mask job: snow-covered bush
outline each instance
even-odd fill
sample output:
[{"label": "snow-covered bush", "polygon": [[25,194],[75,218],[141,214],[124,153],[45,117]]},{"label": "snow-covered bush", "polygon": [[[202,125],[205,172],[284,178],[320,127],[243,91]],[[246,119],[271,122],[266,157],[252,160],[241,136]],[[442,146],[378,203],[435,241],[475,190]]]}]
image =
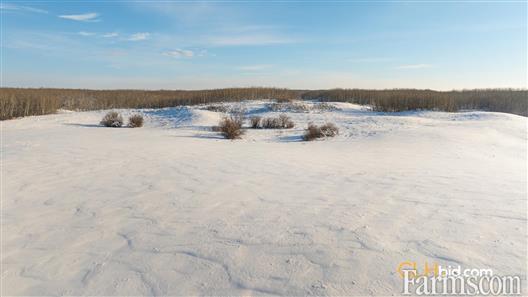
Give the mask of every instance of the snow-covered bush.
[{"label": "snow-covered bush", "polygon": [[250,118],[250,123],[251,127],[255,129],[260,128],[261,128],[261,123],[262,117],[258,116],[254,116]]},{"label": "snow-covered bush", "polygon": [[106,114],[101,121],[100,124],[105,126],[108,127],[121,127],[123,124],[123,120],[122,116],[118,113],[114,111],[111,111]]},{"label": "snow-covered bush", "polygon": [[244,130],[242,130],[243,118],[239,116],[232,116],[228,117],[224,117],[220,122],[217,129],[218,129],[225,138],[230,139],[236,139],[241,137],[244,132]]},{"label": "snow-covered bush", "polygon": [[278,129],[281,127],[281,123],[279,119],[277,118],[267,117],[269,118],[266,118],[262,119],[261,124],[261,128],[268,129]]},{"label": "snow-covered bush", "polygon": [[314,140],[318,138],[328,137],[332,137],[336,136],[339,132],[339,130],[335,124],[331,123],[327,123],[321,126],[318,126],[314,124],[310,123],[303,136],[304,141],[309,141]]},{"label": "snow-covered bush", "polygon": [[260,121],[260,128],[269,129],[281,129],[285,128],[286,129],[293,128],[294,124],[290,117],[284,114],[282,114],[275,118],[271,117],[265,118]]},{"label": "snow-covered bush", "polygon": [[247,113],[247,109],[244,105],[240,104],[236,105],[231,106],[228,110],[228,113],[237,117],[242,116],[242,117]]},{"label": "snow-covered bush", "polygon": [[291,118],[284,114],[280,114],[282,115],[279,115],[279,119],[281,124],[281,127],[284,128],[289,129],[294,127],[295,125]]},{"label": "snow-covered bush", "polygon": [[132,128],[140,127],[144,126],[143,125],[144,120],[142,115],[136,114],[129,117],[129,121],[128,126]]},{"label": "snow-covered bush", "polygon": [[322,112],[328,111],[332,111],[341,110],[335,106],[330,104],[326,102],[319,102],[321,103],[314,104],[312,108],[312,110]]}]

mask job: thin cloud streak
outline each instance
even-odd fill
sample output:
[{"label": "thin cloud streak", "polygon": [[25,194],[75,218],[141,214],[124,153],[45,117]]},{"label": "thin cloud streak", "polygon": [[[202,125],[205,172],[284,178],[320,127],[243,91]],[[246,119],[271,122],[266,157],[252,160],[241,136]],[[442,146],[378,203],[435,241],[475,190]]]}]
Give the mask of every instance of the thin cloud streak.
[{"label": "thin cloud streak", "polygon": [[16,10],[21,11],[27,11],[29,12],[46,14],[49,12],[46,10],[27,6],[13,5],[15,4],[5,3],[1,3],[0,6],[0,10],[10,10],[12,11]]},{"label": "thin cloud streak", "polygon": [[119,35],[119,33],[115,32],[110,32],[112,33],[107,33],[102,35],[102,37],[107,38],[111,38],[120,36]]},{"label": "thin cloud streak", "polygon": [[193,57],[195,54],[193,51],[189,50],[176,49],[174,50],[168,51],[163,53],[163,55],[164,55],[176,58],[184,57],[189,58]]},{"label": "thin cloud streak", "polygon": [[96,22],[100,21],[100,20],[96,18],[100,15],[97,13],[87,13],[85,14],[80,14],[64,15],[60,15],[57,17],[61,18],[75,21],[90,22]]},{"label": "thin cloud streak", "polygon": [[95,33],[91,32],[79,31],[81,32],[78,32],[79,35],[84,36],[92,36],[96,35]]}]

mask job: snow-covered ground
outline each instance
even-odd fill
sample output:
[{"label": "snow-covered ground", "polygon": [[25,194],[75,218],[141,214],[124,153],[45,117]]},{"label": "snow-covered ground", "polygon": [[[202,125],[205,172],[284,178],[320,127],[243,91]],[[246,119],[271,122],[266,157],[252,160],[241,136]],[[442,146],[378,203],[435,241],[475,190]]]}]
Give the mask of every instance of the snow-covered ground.
[{"label": "snow-covered ground", "polygon": [[[2,295],[389,295],[402,293],[402,282],[395,269],[402,260],[493,269],[495,274],[521,275],[526,285],[527,221],[527,118],[508,114],[479,112],[444,113],[440,112],[375,113],[353,104],[334,103],[340,110],[321,112],[287,112],[298,126],[290,130],[248,130],[241,140],[228,141],[208,129],[220,120],[221,114],[197,107],[131,111],[122,109],[124,115],[140,112],[146,116],[146,126],[138,129],[99,127],[98,123],[106,111],[64,112],[54,115],[31,117],[2,122]],[[337,123],[341,134],[333,139],[303,143],[300,137],[308,122],[321,123],[327,121]],[[266,108],[266,102],[243,103],[248,115],[276,115]]]}]

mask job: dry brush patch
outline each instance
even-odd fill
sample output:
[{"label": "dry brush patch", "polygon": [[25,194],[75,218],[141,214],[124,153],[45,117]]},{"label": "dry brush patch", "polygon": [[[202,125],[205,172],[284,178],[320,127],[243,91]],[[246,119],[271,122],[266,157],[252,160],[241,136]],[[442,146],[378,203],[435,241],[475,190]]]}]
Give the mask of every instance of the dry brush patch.
[{"label": "dry brush patch", "polygon": [[256,129],[261,127],[262,116],[254,116],[250,118],[250,124],[251,128]]},{"label": "dry brush patch", "polygon": [[254,117],[250,119],[252,128],[271,129],[289,129],[295,126],[294,122],[292,121],[290,117],[284,114],[281,114],[277,117],[270,117],[264,118],[258,117]]},{"label": "dry brush patch", "polygon": [[317,102],[313,104],[309,104],[305,102],[298,100],[288,100],[290,101],[272,103],[268,104],[268,108],[272,111],[279,112],[286,112],[305,113],[314,111],[315,112],[335,111],[340,109],[326,102]]},{"label": "dry brush patch", "polygon": [[144,120],[142,115],[136,114],[131,116],[130,115],[129,120],[128,127],[134,128],[141,127],[143,126]]},{"label": "dry brush patch", "polygon": [[239,116],[229,116],[222,119],[217,127],[213,127],[213,131],[218,131],[227,139],[236,139],[240,138],[244,134],[244,130],[242,129],[243,121],[243,117]]},{"label": "dry brush patch", "polygon": [[115,127],[113,128],[121,127],[123,124],[123,119],[121,115],[117,112],[113,111],[109,111],[103,118],[100,123],[102,125],[108,127]]},{"label": "dry brush patch", "polygon": [[340,109],[326,102],[320,102],[318,103],[313,105],[312,110],[322,112],[336,111]]},{"label": "dry brush patch", "polygon": [[303,140],[307,141],[311,141],[319,138],[332,137],[338,135],[339,131],[338,127],[335,124],[331,123],[327,123],[323,125],[320,126],[310,123],[305,131],[305,133],[303,136]]}]

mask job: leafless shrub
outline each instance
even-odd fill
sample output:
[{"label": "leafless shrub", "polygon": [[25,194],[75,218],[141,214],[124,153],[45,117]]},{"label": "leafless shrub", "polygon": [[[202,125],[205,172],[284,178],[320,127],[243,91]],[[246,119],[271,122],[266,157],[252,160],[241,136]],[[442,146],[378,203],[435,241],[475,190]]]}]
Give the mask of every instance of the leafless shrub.
[{"label": "leafless shrub", "polygon": [[275,103],[271,103],[267,105],[270,110],[275,112],[280,111],[283,105],[282,103],[277,103],[273,102]]},{"label": "leafless shrub", "polygon": [[317,125],[313,124],[310,123],[305,131],[305,133],[303,136],[303,140],[308,141],[314,140],[314,139],[322,137],[322,134],[320,129]]},{"label": "leafless shrub", "polygon": [[250,118],[250,124],[253,129],[261,128],[261,123],[262,117],[258,116],[254,116]]},{"label": "leafless shrub", "polygon": [[336,136],[339,132],[339,130],[337,126],[335,124],[331,123],[326,123],[320,127],[321,132],[324,138],[325,137],[332,137]]},{"label": "leafless shrub", "polygon": [[291,118],[284,114],[280,114],[282,115],[279,115],[280,125],[281,123],[281,128],[284,128],[289,129],[294,127],[295,125]]},{"label": "leafless shrub", "polygon": [[229,108],[228,111],[230,114],[235,116],[238,117],[242,116],[242,118],[247,111],[247,110],[244,106],[240,105],[236,105]]},{"label": "leafless shrub", "polygon": [[270,117],[261,119],[259,128],[270,129],[287,129],[292,128],[295,126],[293,120],[292,122],[291,118],[284,114],[282,114],[277,117]]},{"label": "leafless shrub", "polygon": [[332,137],[336,136],[339,132],[339,131],[336,125],[332,123],[327,123],[321,126],[318,126],[314,124],[310,123],[307,128],[304,135],[303,134],[303,139],[306,141],[310,141],[314,140],[318,138],[328,137]]},{"label": "leafless shrub", "polygon": [[211,129],[211,131],[216,132],[220,132],[222,131],[220,126],[212,126]]},{"label": "leafless shrub", "polygon": [[276,112],[296,112],[303,113],[313,111],[319,112],[340,110],[338,108],[328,103],[324,102],[317,103],[312,105],[307,104],[303,102],[295,101],[287,101],[283,102],[280,102],[268,104],[269,110]]},{"label": "leafless shrub", "polygon": [[275,118],[270,117],[262,119],[261,123],[261,127],[265,129],[278,129],[282,127],[281,122],[279,118]]},{"label": "leafless shrub", "polygon": [[139,114],[137,114],[130,116],[129,119],[128,127],[135,128],[144,126],[143,125],[144,121],[143,116]]},{"label": "leafless shrub", "polygon": [[319,102],[321,103],[314,104],[312,109],[316,111],[324,112],[340,110],[340,109],[326,102]]},{"label": "leafless shrub", "polygon": [[107,127],[121,127],[123,124],[123,120],[122,116],[118,113],[114,111],[110,111],[104,116],[100,123],[102,125],[103,125]]},{"label": "leafless shrub", "polygon": [[243,118],[239,117],[229,116],[231,117],[224,117],[220,122],[218,127],[223,136],[228,139],[237,139],[241,137],[244,132],[244,130],[242,130]]}]

